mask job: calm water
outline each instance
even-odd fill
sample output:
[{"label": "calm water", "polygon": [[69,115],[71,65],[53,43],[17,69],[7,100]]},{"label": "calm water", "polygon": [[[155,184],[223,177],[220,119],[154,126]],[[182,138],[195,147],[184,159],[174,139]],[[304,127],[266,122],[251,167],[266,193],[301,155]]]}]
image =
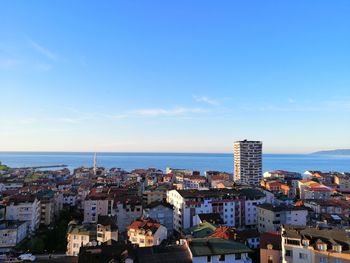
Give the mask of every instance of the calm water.
[{"label": "calm water", "polygon": [[[142,168],[155,167],[163,170],[167,167],[195,169],[203,172],[206,170],[217,170],[231,172],[233,171],[233,154],[227,154],[168,153],[97,153],[97,160],[98,166],[103,166],[107,168],[118,167],[128,170],[136,168]],[[286,154],[265,154],[263,157],[263,171],[280,169],[299,172],[303,172],[307,170],[336,171],[350,171],[350,156],[337,156]],[[15,167],[49,165],[66,164],[71,169],[81,166],[92,166],[93,158],[93,153],[73,153],[19,152],[0,152],[0,162]]]}]

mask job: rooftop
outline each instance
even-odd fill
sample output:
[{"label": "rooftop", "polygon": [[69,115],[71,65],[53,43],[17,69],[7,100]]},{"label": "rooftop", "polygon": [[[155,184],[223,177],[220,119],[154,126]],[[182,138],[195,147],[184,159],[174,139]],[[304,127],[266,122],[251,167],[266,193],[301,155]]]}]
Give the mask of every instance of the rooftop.
[{"label": "rooftop", "polygon": [[128,227],[128,229],[142,229],[146,231],[150,230],[153,233],[155,233],[161,225],[161,224],[154,220],[149,218],[147,219],[139,218],[132,222]]},{"label": "rooftop", "polygon": [[190,253],[186,246],[187,245],[170,245],[166,246],[156,246],[145,248],[137,248],[136,254],[138,259],[138,263],[191,263],[192,261]]},{"label": "rooftop", "polygon": [[240,194],[235,190],[229,189],[219,189],[201,190],[193,189],[189,189],[187,190],[177,190],[180,195],[184,198],[196,198],[200,197],[204,198],[217,197],[222,197],[226,195],[236,195]]},{"label": "rooftop", "polygon": [[322,229],[313,227],[297,226],[284,225],[282,235],[285,237],[299,239],[306,239],[310,241],[310,246],[317,242],[321,242],[325,243],[329,245],[333,245],[337,244],[342,245],[344,251],[350,251],[350,232],[343,229],[329,228]]},{"label": "rooftop", "polygon": [[207,237],[213,234],[217,228],[217,226],[209,222],[205,222],[201,223],[196,226],[194,226],[190,228],[184,229],[183,231],[185,235],[190,235],[195,238],[200,238]]},{"label": "rooftop", "polygon": [[308,210],[309,209],[304,206],[293,206],[281,205],[275,206],[271,204],[266,203],[264,204],[257,205],[257,207],[267,210],[275,212],[288,211],[306,210]]},{"label": "rooftop", "polygon": [[218,213],[202,213],[204,214],[199,214],[198,216],[202,222],[208,222],[213,224],[217,224],[219,225],[224,224],[224,222],[220,216],[220,214]]},{"label": "rooftop", "polygon": [[263,249],[267,249],[267,247],[270,243],[272,245],[272,249],[277,250],[281,250],[281,235],[277,232],[268,232],[264,233],[261,233],[260,236],[260,248]]},{"label": "rooftop", "polygon": [[253,252],[248,247],[241,243],[233,241],[214,237],[216,238],[200,238],[192,239],[189,243],[189,247],[194,257],[206,256],[215,255],[223,255],[239,253],[246,253]]}]

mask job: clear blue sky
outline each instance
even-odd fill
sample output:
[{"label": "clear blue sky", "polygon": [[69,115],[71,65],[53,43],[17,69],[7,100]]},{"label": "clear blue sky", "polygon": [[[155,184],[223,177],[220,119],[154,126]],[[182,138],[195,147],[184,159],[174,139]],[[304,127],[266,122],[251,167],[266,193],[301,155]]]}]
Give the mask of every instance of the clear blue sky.
[{"label": "clear blue sky", "polygon": [[265,152],[294,153],[336,148],[350,148],[350,1],[246,1],[189,1],[16,1],[0,1],[0,150],[73,151],[149,151],[172,152],[232,152],[233,140],[246,139],[263,140]]}]

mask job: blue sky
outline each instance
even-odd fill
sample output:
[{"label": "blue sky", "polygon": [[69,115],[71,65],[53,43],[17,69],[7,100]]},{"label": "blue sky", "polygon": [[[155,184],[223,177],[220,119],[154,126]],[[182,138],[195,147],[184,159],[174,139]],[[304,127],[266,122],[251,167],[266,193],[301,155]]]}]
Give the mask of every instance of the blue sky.
[{"label": "blue sky", "polygon": [[324,149],[350,148],[350,1],[188,1],[10,1],[0,2],[0,150],[57,151],[128,151],[173,152],[232,152],[233,140],[246,139],[263,140],[265,153],[301,153]]}]

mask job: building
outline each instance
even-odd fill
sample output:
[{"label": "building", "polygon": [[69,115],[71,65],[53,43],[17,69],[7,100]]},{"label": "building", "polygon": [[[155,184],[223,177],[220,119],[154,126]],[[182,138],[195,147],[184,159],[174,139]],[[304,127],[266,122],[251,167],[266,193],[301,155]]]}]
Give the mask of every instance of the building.
[{"label": "building", "polygon": [[305,178],[310,179],[316,180],[317,181],[321,183],[331,183],[334,179],[334,175],[339,174],[340,173],[334,172],[329,172],[327,173],[319,171],[306,171],[304,174]]},{"label": "building", "polygon": [[207,179],[209,184],[213,183],[211,182],[214,181],[233,181],[233,175],[225,172],[215,171],[205,171],[204,175]]},{"label": "building", "polygon": [[241,243],[230,240],[226,240],[221,238],[214,237],[212,238],[198,238],[190,240],[188,244],[191,254],[193,263],[208,263],[206,262],[215,263],[251,263],[252,261],[248,254],[253,251]]},{"label": "building", "polygon": [[37,193],[37,196],[40,201],[41,212],[40,213],[40,224],[45,225],[49,225],[54,222],[55,216],[55,204],[56,206],[55,197],[55,192],[51,190],[44,190],[46,191],[41,191]]},{"label": "building", "polygon": [[166,169],[166,174],[172,174],[176,176],[179,175],[200,175],[200,172],[199,171],[195,171],[187,169],[176,169],[168,167]]},{"label": "building", "polygon": [[151,203],[159,201],[161,202],[166,199],[166,189],[165,191],[158,189],[160,190],[157,189],[153,190],[148,190],[144,191],[142,195],[143,203],[147,205],[151,204]]},{"label": "building", "polygon": [[234,144],[234,182],[244,185],[258,185],[262,179],[262,141],[249,141],[245,140],[243,141],[236,141]]},{"label": "building", "polygon": [[167,229],[156,221],[152,219],[146,219],[140,218],[131,223],[128,227],[128,238],[131,243],[139,246],[140,247],[146,247],[157,246],[161,244],[161,242],[167,238]]},{"label": "building", "polygon": [[312,180],[304,179],[306,180],[302,180],[298,181],[298,186],[300,195],[300,199],[304,200],[307,199],[329,199],[331,194],[331,189],[328,187]]},{"label": "building", "polygon": [[136,247],[135,249],[136,251],[125,260],[125,263],[167,263],[192,263],[192,259],[191,256],[190,251],[185,240],[180,240],[179,244],[173,244],[164,246],[142,247]]},{"label": "building", "polygon": [[224,222],[225,225],[232,226],[240,226],[244,224],[243,217],[244,219],[244,198],[238,191],[230,189],[220,189],[200,190],[192,189],[190,190],[174,190],[168,191],[167,197],[167,201],[174,206],[174,230],[180,232],[184,229],[194,226],[195,216],[199,214],[219,213]]},{"label": "building", "polygon": [[312,209],[313,213],[313,217],[319,219],[321,215],[327,214],[332,215],[341,215],[346,217],[349,218],[350,206],[350,200],[346,200],[334,198],[329,198],[331,199],[319,200],[320,199],[312,200],[306,200],[304,201],[304,205],[309,208]]},{"label": "building", "polygon": [[266,196],[267,195],[257,189],[251,188],[242,188],[244,189],[240,189],[240,194],[245,197],[244,208],[245,206],[244,213],[244,224],[246,227],[253,228],[257,226],[258,222],[258,216],[257,205],[262,204],[267,202]]},{"label": "building", "polygon": [[215,233],[216,229],[217,231],[218,226],[210,222],[206,221],[203,222],[198,224],[194,226],[183,230],[182,233],[188,238],[201,238],[208,237]]},{"label": "building", "polygon": [[97,244],[96,239],[97,241],[97,233],[96,224],[88,224],[78,225],[75,221],[71,221],[68,226],[67,237],[67,248],[66,255],[69,256],[78,256],[79,252],[81,246],[89,246],[95,243]]},{"label": "building", "polygon": [[305,262],[312,263],[350,263],[350,239],[348,230],[340,229],[321,229],[310,227],[302,227],[283,225],[282,228],[282,262],[285,263],[299,262],[301,263]]},{"label": "building", "polygon": [[257,206],[258,212],[258,228],[259,232],[276,232],[280,231],[281,224],[285,224],[298,225],[304,226],[307,224],[308,216],[308,208],[301,206],[288,206],[282,205],[276,206],[269,204],[262,204]]},{"label": "building", "polygon": [[236,230],[235,233],[235,240],[240,242],[252,249],[258,249],[260,246],[260,235],[257,229],[244,229],[240,230]]},{"label": "building", "polygon": [[141,201],[137,199],[129,199],[125,200],[117,201],[114,205],[114,213],[117,217],[117,219],[118,229],[120,233],[127,231],[127,228],[133,221],[142,216],[143,211]]},{"label": "building", "polygon": [[162,225],[166,227],[168,231],[168,235],[171,235],[173,232],[173,206],[168,203],[164,202],[155,202],[146,206],[143,210],[143,217],[146,218],[151,218],[157,221]]},{"label": "building", "polygon": [[63,204],[70,206],[76,206],[77,202],[77,193],[71,190],[70,190],[63,192]]},{"label": "building", "polygon": [[194,225],[197,225],[206,222],[208,222],[212,224],[219,225],[223,225],[224,223],[224,222],[221,217],[219,213],[210,213],[206,214],[199,214],[194,217]]},{"label": "building", "polygon": [[40,214],[41,208],[40,201],[33,195],[14,195],[16,196],[11,196],[7,202],[6,211],[6,220],[13,220],[24,221],[28,222],[28,227],[29,232],[33,232],[39,227],[40,223]]},{"label": "building", "polygon": [[127,245],[123,242],[117,242],[113,240],[109,241],[96,244],[98,245],[84,246],[80,247],[79,256],[77,263],[102,263],[106,262],[110,263],[115,262],[125,262],[120,260],[125,259],[125,255],[127,251]]},{"label": "building", "polygon": [[334,182],[338,187],[340,190],[349,189],[350,189],[350,175],[349,173],[346,173],[342,174],[338,174],[334,175]]},{"label": "building", "polygon": [[281,234],[276,232],[270,233],[265,232],[267,233],[262,233],[260,236],[260,263],[278,263],[282,261],[281,244]]},{"label": "building", "polygon": [[28,233],[28,222],[24,221],[1,221],[0,224],[0,251],[3,252],[7,251],[15,246],[20,243],[23,239],[27,237]]},{"label": "building", "polygon": [[102,192],[101,193],[97,192],[93,192],[88,195],[84,201],[83,205],[84,209],[84,223],[96,223],[99,215],[112,215],[113,202],[113,198],[109,196],[109,195]]},{"label": "building", "polygon": [[98,217],[97,226],[97,241],[99,242],[103,242],[112,241],[110,240],[118,241],[118,233],[117,220],[115,216],[100,216]]}]

